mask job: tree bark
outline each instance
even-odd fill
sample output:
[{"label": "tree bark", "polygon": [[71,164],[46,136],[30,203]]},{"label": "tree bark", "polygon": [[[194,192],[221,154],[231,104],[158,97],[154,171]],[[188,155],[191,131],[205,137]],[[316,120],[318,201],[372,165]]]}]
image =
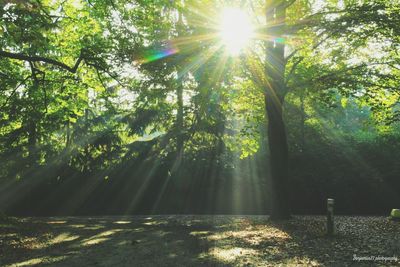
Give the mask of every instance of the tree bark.
[{"label": "tree bark", "polygon": [[32,166],[36,163],[38,157],[37,156],[37,138],[36,123],[31,119],[28,123],[28,141],[29,161],[29,165]]},{"label": "tree bark", "polygon": [[268,41],[266,51],[267,58],[266,63],[266,75],[268,83],[265,89],[265,94],[266,116],[268,119],[268,139],[270,155],[271,193],[271,219],[286,219],[290,218],[290,210],[288,190],[288,149],[286,131],[283,116],[283,109],[284,99],[287,91],[284,78],[285,70],[284,42],[282,41],[283,31],[285,23],[286,11],[285,1],[281,0],[267,0],[267,10],[266,14],[267,26],[267,33],[274,41]]},{"label": "tree bark", "polygon": [[28,97],[31,102],[28,110],[29,114],[27,114],[27,120],[26,125],[27,123],[28,145],[28,150],[29,154],[28,159],[28,163],[30,167],[34,166],[38,158],[37,143],[37,125],[40,115],[34,104],[35,102],[35,94],[39,88],[39,81],[37,77],[37,71],[34,66],[32,62],[29,62],[31,70],[32,84],[28,90]]},{"label": "tree bark", "polygon": [[82,50],[80,54],[80,55],[75,64],[73,67],[71,67],[59,61],[49,58],[38,56],[33,56],[27,55],[20,53],[14,53],[1,50],[0,51],[0,58],[2,57],[20,60],[31,62],[41,62],[53,65],[66,70],[72,73],[76,73],[77,70],[80,64],[83,59]]},{"label": "tree bark", "polygon": [[65,150],[68,150],[70,147],[71,140],[71,136],[70,123],[68,119],[66,122],[66,139]]},{"label": "tree bark", "polygon": [[304,101],[305,103],[305,93],[304,89],[301,93],[300,97],[300,101],[301,105],[300,104],[301,120],[301,152],[304,152],[305,148],[305,123],[306,117]]},{"label": "tree bark", "polygon": [[184,127],[183,122],[183,89],[182,80],[179,80],[179,83],[176,91],[177,95],[177,116],[176,120],[177,134],[177,150],[178,160],[181,161],[183,156],[184,148],[183,129]]},{"label": "tree bark", "polygon": [[[179,62],[177,67],[178,75],[178,82],[176,90],[177,100],[177,109],[176,126],[175,124],[176,130],[176,142],[177,146],[176,149],[177,157],[176,155],[175,169],[178,170],[181,166],[183,160],[184,150],[184,138],[183,134],[184,126],[183,101],[183,76],[182,69],[179,65],[183,63]],[[177,28],[178,32],[178,36],[182,36],[184,34],[182,14],[179,10],[179,18]]]}]

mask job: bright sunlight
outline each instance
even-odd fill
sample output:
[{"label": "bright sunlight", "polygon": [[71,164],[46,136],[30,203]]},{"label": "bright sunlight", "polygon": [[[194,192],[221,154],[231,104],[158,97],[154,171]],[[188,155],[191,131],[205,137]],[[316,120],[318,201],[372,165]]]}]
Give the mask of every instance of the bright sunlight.
[{"label": "bright sunlight", "polygon": [[231,55],[237,55],[247,46],[254,35],[254,29],[250,19],[248,15],[244,11],[237,8],[226,8],[222,13],[219,28],[220,35],[223,44],[227,50]]}]

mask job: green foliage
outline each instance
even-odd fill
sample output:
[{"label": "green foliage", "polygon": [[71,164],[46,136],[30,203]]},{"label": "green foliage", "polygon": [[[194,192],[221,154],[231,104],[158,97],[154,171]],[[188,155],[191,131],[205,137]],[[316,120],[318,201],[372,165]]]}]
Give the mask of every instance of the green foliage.
[{"label": "green foliage", "polygon": [[[70,169],[85,175],[100,172],[107,172],[128,164],[132,170],[144,162],[161,162],[166,174],[173,170],[179,143],[183,142],[185,168],[189,169],[204,162],[229,174],[236,162],[265,154],[266,127],[265,108],[266,68],[270,62],[265,62],[265,35],[263,12],[264,1],[242,2],[242,7],[254,13],[254,21],[262,17],[257,26],[259,37],[245,53],[237,57],[228,57],[216,36],[216,22],[219,10],[226,4],[219,1],[188,1],[58,0],[9,1],[0,5],[0,51],[16,54],[25,58],[0,55],[0,177],[12,178],[29,177],[36,167],[56,167],[55,177],[71,175]],[[349,141],[355,148],[360,144],[379,150],[375,144],[389,137],[396,140],[398,134],[400,63],[399,3],[395,1],[308,1],[298,0],[287,8],[287,23],[285,38],[278,40],[285,43],[288,57],[285,68],[285,120],[288,128],[290,151],[294,155],[312,152],[309,158],[325,157],[331,147],[344,149]],[[334,157],[332,165],[342,163]]]}]

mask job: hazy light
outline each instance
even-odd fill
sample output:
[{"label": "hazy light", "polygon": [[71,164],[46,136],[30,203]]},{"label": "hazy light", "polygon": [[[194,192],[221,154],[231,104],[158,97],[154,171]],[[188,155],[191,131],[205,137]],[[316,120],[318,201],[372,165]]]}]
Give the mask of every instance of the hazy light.
[{"label": "hazy light", "polygon": [[220,37],[224,45],[227,50],[231,55],[235,55],[239,54],[244,47],[249,44],[254,35],[254,31],[253,26],[249,17],[244,11],[236,8],[227,8],[222,12],[221,19],[219,27]]}]

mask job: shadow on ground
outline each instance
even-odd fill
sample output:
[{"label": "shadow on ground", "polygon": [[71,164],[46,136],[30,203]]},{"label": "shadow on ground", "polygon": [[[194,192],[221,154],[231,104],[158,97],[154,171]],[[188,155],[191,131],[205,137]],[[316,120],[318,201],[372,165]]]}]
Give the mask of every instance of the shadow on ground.
[{"label": "shadow on ground", "polygon": [[274,223],[269,221],[267,216],[131,216],[129,217],[74,217],[6,219],[0,222],[0,266],[41,266],[45,265],[58,266],[275,266],[280,264],[286,266],[357,265],[395,265],[399,263],[391,259],[375,261],[355,261],[356,257],[371,256],[398,257],[400,250],[400,223],[391,221],[383,217],[337,217],[337,235],[333,238],[327,238],[324,234],[325,226],[324,217],[314,216],[297,216],[288,222]]}]

